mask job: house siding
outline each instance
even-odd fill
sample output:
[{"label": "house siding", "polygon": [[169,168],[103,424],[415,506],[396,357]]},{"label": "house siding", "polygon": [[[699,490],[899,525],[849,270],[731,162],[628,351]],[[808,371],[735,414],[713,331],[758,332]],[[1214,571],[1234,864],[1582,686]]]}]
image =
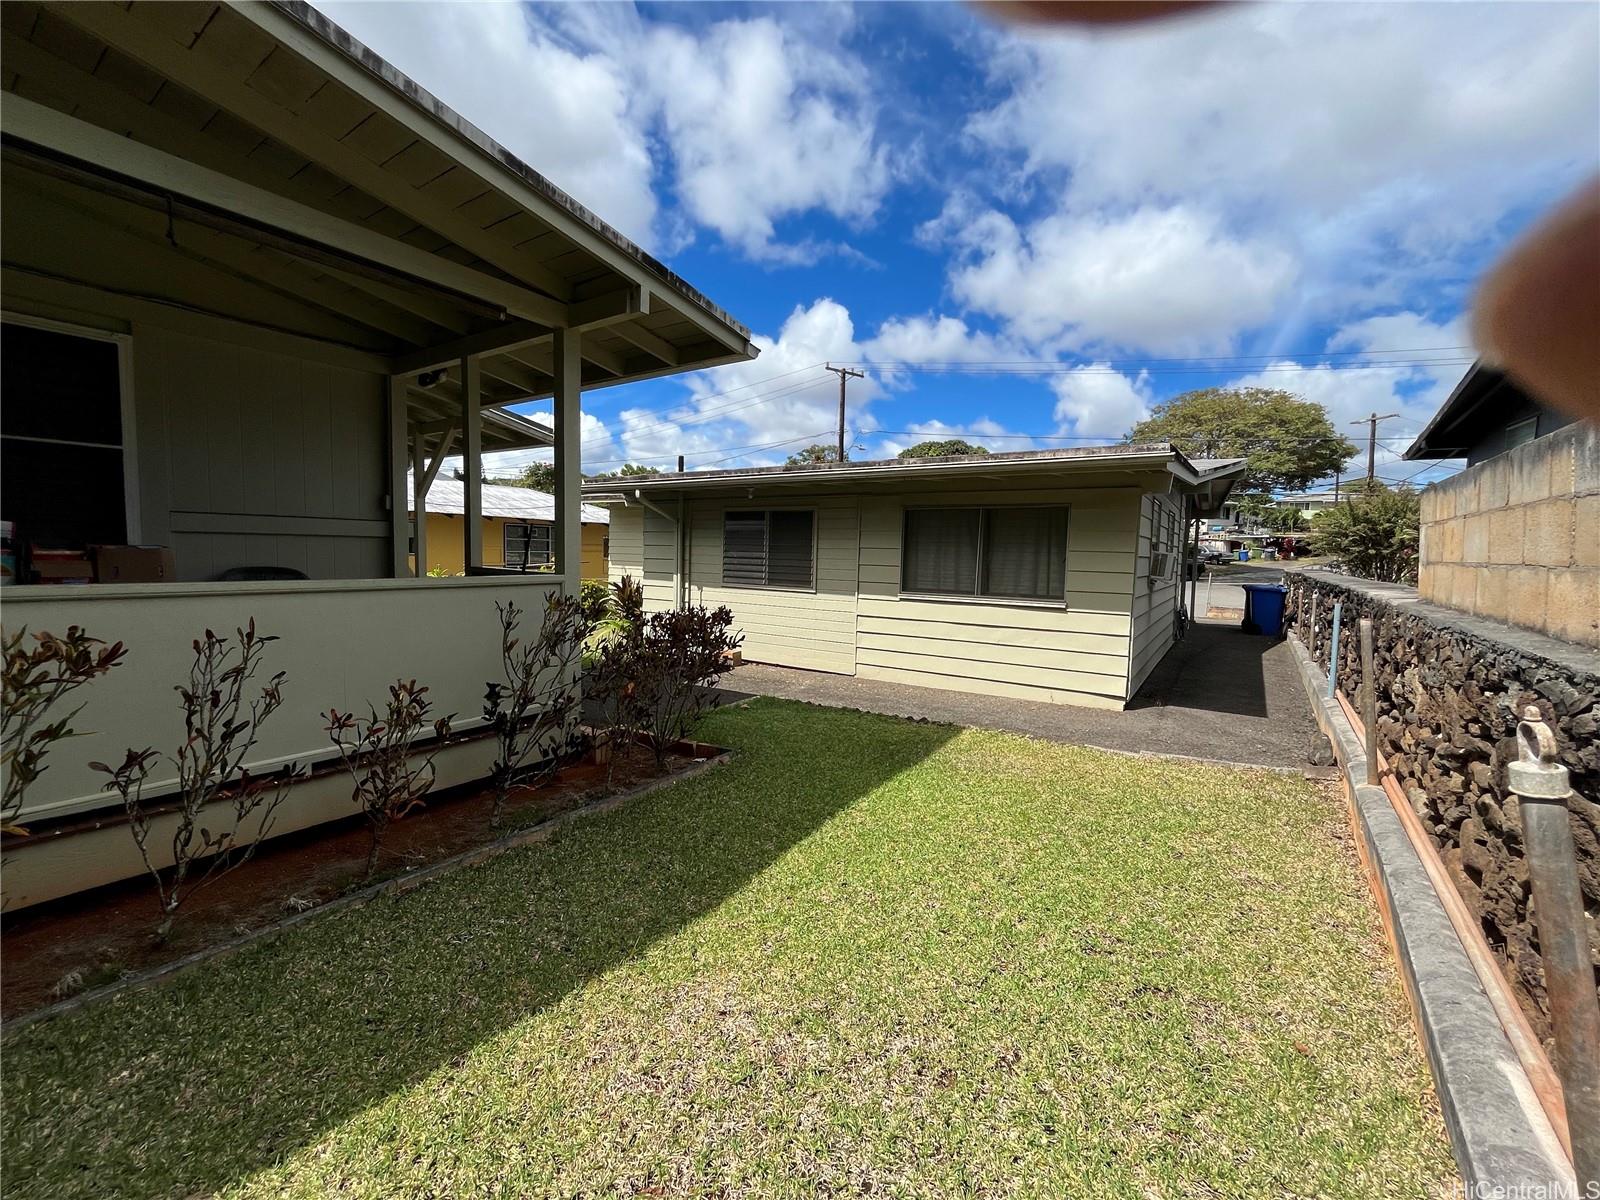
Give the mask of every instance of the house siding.
[{"label": "house siding", "polygon": [[[687,591],[691,603],[730,606],[744,635],[746,660],[973,693],[1118,709],[1132,692],[1130,669],[1146,674],[1172,644],[1171,612],[1178,596],[1176,578],[1142,594],[1134,584],[1148,573],[1150,520],[1167,498],[1145,496],[1138,488],[1080,488],[1018,491],[950,491],[924,496],[796,497],[693,501],[686,506],[690,534]],[[908,504],[973,505],[1062,504],[1069,508],[1066,605],[900,596],[902,521]],[[722,517],[728,509],[811,507],[818,513],[815,591],[722,586]],[[612,508],[610,578],[632,575],[645,583],[648,609],[665,608],[674,601],[675,539],[671,522],[647,509],[633,506]]]},{"label": "house siding", "polygon": [[[856,498],[785,497],[780,501],[695,501],[691,511],[690,597],[695,604],[731,607],[744,634],[743,657],[749,661],[846,674],[855,674],[859,523],[859,503]],[[812,509],[817,515],[814,589],[794,589],[724,586],[722,571],[724,513],[749,508]]]},{"label": "house siding", "polygon": [[1116,708],[1125,700],[1138,496],[1133,490],[1070,490],[944,493],[934,503],[956,505],[1051,503],[1069,506],[1066,607],[900,597],[902,520],[907,503],[927,503],[924,499],[873,497],[862,500],[860,590],[857,625],[857,672],[861,677],[984,694]]},{"label": "house siding", "polygon": [[[426,539],[429,570],[443,569],[449,575],[465,574],[461,516],[429,512]],[[606,581],[608,574],[604,546],[608,526],[598,523],[584,523],[582,529],[580,576],[583,581]],[[518,518],[484,517],[483,522],[483,557],[485,566],[504,566],[504,530],[507,523],[549,525],[549,522],[529,522]]]},{"label": "house siding", "polygon": [[[1180,602],[1181,570],[1174,567],[1163,579],[1151,580],[1150,573],[1153,543],[1159,522],[1164,515],[1182,532],[1181,509],[1171,496],[1148,495],[1142,498],[1139,508],[1139,531],[1135,557],[1136,563],[1133,593],[1132,629],[1127,696],[1131,697],[1173,645],[1176,637],[1174,614]],[[1181,541],[1174,561],[1181,561]]]}]

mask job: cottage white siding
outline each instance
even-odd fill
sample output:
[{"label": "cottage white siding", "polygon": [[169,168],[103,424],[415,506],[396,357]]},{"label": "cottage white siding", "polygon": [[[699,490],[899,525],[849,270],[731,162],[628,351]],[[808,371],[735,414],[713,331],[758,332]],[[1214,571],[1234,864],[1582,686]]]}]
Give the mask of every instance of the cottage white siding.
[{"label": "cottage white siding", "polygon": [[[1130,664],[1146,670],[1169,645],[1175,582],[1153,596],[1138,593],[1141,545],[1148,573],[1148,542],[1140,537],[1151,505],[1167,503],[1131,487],[1000,491],[949,491],[913,497],[881,495],[686,501],[689,542],[686,592],[691,603],[730,606],[745,636],[744,657],[751,661],[990,695],[1120,709],[1131,693]],[[904,511],[908,503],[950,505],[1060,504],[1069,507],[1066,604],[900,595]],[[811,508],[817,513],[815,589],[729,587],[722,580],[723,521],[727,510],[768,508]],[[612,509],[610,578],[642,578],[649,609],[673,604],[676,542],[673,522],[636,504]],[[1156,606],[1167,612],[1165,642],[1154,638]],[[1146,643],[1135,648],[1135,613]]]},{"label": "cottage white siding", "polygon": [[992,695],[1116,708],[1126,699],[1130,619],[1139,492],[1129,489],[941,493],[937,504],[1065,504],[1069,507],[1066,605],[951,598],[925,599],[900,596],[902,527],[906,501],[899,497],[869,497],[862,500],[861,592],[858,604],[857,673],[863,677]]}]

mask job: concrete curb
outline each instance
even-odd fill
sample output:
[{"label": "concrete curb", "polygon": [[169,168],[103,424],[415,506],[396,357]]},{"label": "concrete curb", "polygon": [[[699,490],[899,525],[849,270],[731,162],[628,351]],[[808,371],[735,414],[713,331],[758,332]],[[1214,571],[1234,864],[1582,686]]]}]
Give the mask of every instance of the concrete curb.
[{"label": "concrete curb", "polygon": [[1326,696],[1326,676],[1293,634],[1290,641],[1318,722],[1334,744],[1373,871],[1390,917],[1396,951],[1422,1037],[1457,1165],[1471,1195],[1577,1196],[1576,1179],[1523,1066],[1410,839],[1384,789],[1367,785],[1365,751],[1337,700]]},{"label": "concrete curb", "polygon": [[675,775],[643,783],[631,789],[599,799],[432,864],[371,885],[141,973],[134,974],[11,1019],[0,1025],[0,1039],[8,1039],[29,1026],[80,1010],[124,992],[151,986],[196,966],[236,952],[255,943],[273,938],[299,925],[334,912],[364,905],[382,897],[402,895],[456,870],[475,865],[524,846],[546,842],[569,823],[611,812],[649,794],[695,777],[729,761],[733,753],[726,751],[695,763]]}]

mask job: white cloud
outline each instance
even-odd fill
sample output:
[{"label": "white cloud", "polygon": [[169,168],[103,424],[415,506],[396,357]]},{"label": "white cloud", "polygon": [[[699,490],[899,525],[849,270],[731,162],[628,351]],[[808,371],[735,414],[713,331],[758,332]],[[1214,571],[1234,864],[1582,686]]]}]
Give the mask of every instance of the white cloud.
[{"label": "white cloud", "polygon": [[775,223],[785,216],[816,209],[855,223],[872,217],[891,180],[886,152],[875,139],[875,116],[867,84],[870,74],[836,47],[806,39],[798,29],[764,18],[718,22],[698,37],[671,25],[655,28],[646,42],[648,57],[638,68],[653,88],[676,164],[677,192],[689,214],[755,258],[773,257],[786,262],[832,249],[812,242],[796,249],[775,246]]},{"label": "white cloud", "polygon": [[1115,370],[1105,361],[1075,368],[1052,378],[1051,386],[1057,397],[1054,413],[1058,431],[1076,436],[1114,439],[1126,434],[1137,422],[1148,416],[1152,400],[1148,376],[1143,372],[1132,378]]},{"label": "white cloud", "polygon": [[991,62],[993,78],[1011,88],[1003,102],[972,119],[968,130],[984,142],[1023,152],[1029,167],[1069,170],[1078,205],[1205,195],[1234,204],[1341,214],[1357,203],[1393,203],[1415,212],[1448,194],[1453,203],[1427,215],[1435,221],[1500,212],[1506,195],[1526,189],[1528,175],[1592,171],[1600,125],[1600,11],[1591,5],[1529,3],[1514,5],[1252,5],[1221,8],[1196,19],[1092,36],[1065,34],[1006,38]]},{"label": "white cloud", "polygon": [[[1527,4],[1269,4],[1221,6],[1204,14],[1134,30],[1013,35],[993,38],[989,82],[1006,90],[1002,101],[968,121],[968,135],[996,156],[979,181],[1001,199],[1058,187],[1055,215],[1068,223],[1129,211],[1218,213],[1246,244],[1267,236],[1293,253],[1303,280],[1287,318],[1291,323],[1340,320],[1374,306],[1414,303],[1420,288],[1462,289],[1464,275],[1510,213],[1546,203],[1600,166],[1600,10],[1593,5]],[[1180,273],[1173,281],[1186,295],[1205,297],[1210,279],[1187,283]]]},{"label": "white cloud", "polygon": [[1267,241],[1245,241],[1226,232],[1215,218],[1191,208],[1142,208],[1120,217],[1054,214],[1024,229],[996,209],[973,215],[956,208],[924,228],[924,239],[947,239],[957,251],[949,282],[955,296],[971,307],[1003,319],[1014,334],[1030,342],[1074,349],[1116,348],[1161,353],[1199,353],[1230,348],[1237,333],[1266,321],[1283,304],[1297,273],[1291,256]]},{"label": "white cloud", "polygon": [[629,237],[646,245],[655,245],[658,210],[643,114],[624,68],[601,52],[572,50],[560,44],[550,32],[531,23],[520,3],[367,3],[319,0],[318,7],[337,23]]}]

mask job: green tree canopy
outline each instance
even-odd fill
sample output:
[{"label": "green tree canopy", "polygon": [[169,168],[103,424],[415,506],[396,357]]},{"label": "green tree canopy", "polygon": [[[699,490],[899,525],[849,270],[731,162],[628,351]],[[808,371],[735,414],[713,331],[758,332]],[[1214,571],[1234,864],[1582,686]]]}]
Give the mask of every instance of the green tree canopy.
[{"label": "green tree canopy", "polygon": [[513,482],[517,486],[533,489],[552,494],[555,489],[555,468],[552,462],[532,462],[526,466]]},{"label": "green tree canopy", "polygon": [[1162,404],[1128,434],[1128,442],[1168,441],[1193,458],[1247,458],[1249,467],[1237,490],[1244,492],[1302,491],[1315,481],[1335,473],[1357,452],[1356,446],[1335,430],[1322,406],[1283,390],[1260,388],[1209,388],[1186,392]]},{"label": "green tree canopy", "polygon": [[597,473],[587,477],[591,479],[603,479],[636,476],[654,476],[663,473],[659,468],[628,462],[616,469],[608,472]]},{"label": "green tree canopy", "polygon": [[839,458],[837,447],[833,445],[813,444],[789,456],[785,465],[789,467],[802,467],[825,463],[837,462]]},{"label": "green tree canopy", "polygon": [[927,440],[901,450],[897,456],[900,460],[973,455],[984,456],[990,453],[986,447],[974,444],[961,438],[942,440]]},{"label": "green tree canopy", "polygon": [[1396,491],[1376,482],[1371,488],[1316,515],[1310,527],[1317,552],[1335,557],[1347,573],[1378,581],[1415,584],[1417,573],[1420,532],[1420,497],[1413,489],[1403,486]]}]

